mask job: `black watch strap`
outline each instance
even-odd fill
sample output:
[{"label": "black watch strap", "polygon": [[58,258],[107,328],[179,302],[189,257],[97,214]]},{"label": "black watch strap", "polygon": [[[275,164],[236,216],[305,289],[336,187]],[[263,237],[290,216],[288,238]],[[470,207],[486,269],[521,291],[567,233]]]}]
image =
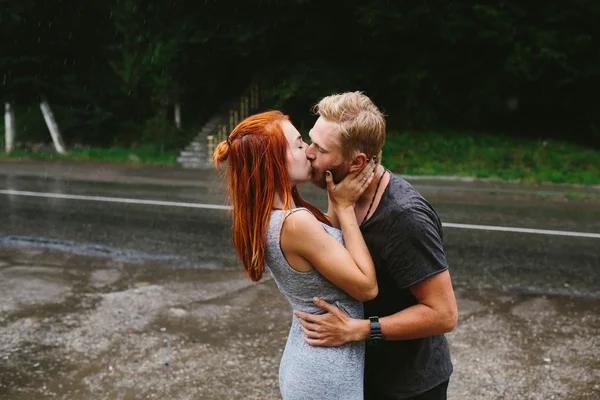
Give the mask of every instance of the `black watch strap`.
[{"label": "black watch strap", "polygon": [[370,324],[370,333],[368,339],[369,340],[376,340],[374,341],[384,340],[384,337],[382,333],[381,328],[379,321],[379,318],[376,316],[371,316],[370,318],[369,316]]}]

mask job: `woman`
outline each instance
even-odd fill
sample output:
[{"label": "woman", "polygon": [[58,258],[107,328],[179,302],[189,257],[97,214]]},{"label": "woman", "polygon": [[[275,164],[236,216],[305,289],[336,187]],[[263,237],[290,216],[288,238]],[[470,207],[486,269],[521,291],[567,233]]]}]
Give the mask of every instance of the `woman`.
[{"label": "woman", "polygon": [[[286,116],[277,110],[250,116],[240,123],[227,138],[216,147],[213,158],[216,167],[227,162],[228,193],[233,206],[233,243],[249,278],[254,281],[260,281],[266,264],[278,287],[294,309],[312,313],[323,313],[312,301],[313,296],[318,296],[344,310],[353,318],[363,318],[362,302],[377,296],[377,285],[373,263],[356,221],[352,200],[335,198],[335,212],[342,230],[332,228],[326,215],[300,197],[296,185],[310,180],[312,169],[305,153],[307,145]],[[307,399],[363,399],[364,342],[352,342],[340,347],[314,347],[306,343],[298,319],[294,315],[279,371],[280,389],[284,400]],[[373,179],[373,163],[351,176],[337,186],[344,185],[357,198]]]}]

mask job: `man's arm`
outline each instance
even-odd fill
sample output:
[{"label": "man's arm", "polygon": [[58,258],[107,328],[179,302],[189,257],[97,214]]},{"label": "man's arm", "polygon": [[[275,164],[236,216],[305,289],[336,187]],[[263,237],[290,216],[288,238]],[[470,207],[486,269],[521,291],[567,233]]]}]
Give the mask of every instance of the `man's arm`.
[{"label": "man's arm", "polygon": [[[387,317],[379,318],[383,336],[387,340],[405,340],[421,338],[450,332],[455,328],[458,316],[455,297],[452,288],[449,272],[446,270],[412,286],[410,290],[417,299],[419,303]],[[370,332],[370,320],[359,320],[348,317],[344,312],[320,299],[316,298],[314,303],[328,312],[318,316],[297,311],[293,312],[299,317],[308,343],[317,346],[338,346],[351,341],[357,341],[367,339]]]},{"label": "man's arm", "polygon": [[[389,316],[379,318],[382,332],[386,340],[405,340],[425,337],[445,333],[453,330],[457,322],[457,307],[449,273],[447,269],[441,236],[434,219],[435,215],[421,208],[397,215],[388,237],[384,255],[386,269],[398,288],[408,288],[416,299],[417,304]],[[348,317],[342,317],[343,312],[319,299],[316,304],[327,311],[327,314],[311,316],[305,313],[296,313],[299,318],[309,342],[314,345],[339,345],[349,341],[366,339],[369,335],[370,322],[366,320],[354,320]]]},{"label": "man's arm", "polygon": [[408,288],[417,300],[417,304],[390,316],[379,319],[384,337],[388,340],[408,340],[442,334],[452,331],[456,326],[458,318],[458,311],[449,273],[447,269]]}]

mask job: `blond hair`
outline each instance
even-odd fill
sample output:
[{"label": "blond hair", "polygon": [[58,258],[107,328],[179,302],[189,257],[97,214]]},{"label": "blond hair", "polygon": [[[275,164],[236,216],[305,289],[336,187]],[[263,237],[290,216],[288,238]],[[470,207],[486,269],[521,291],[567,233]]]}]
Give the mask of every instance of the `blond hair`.
[{"label": "blond hair", "polygon": [[386,130],[386,125],[384,116],[368,96],[359,91],[331,95],[323,98],[314,106],[312,111],[327,120],[336,123],[341,130],[340,141],[342,153],[345,158],[352,156],[355,151],[366,153],[367,157],[380,156],[382,148],[385,142]]}]

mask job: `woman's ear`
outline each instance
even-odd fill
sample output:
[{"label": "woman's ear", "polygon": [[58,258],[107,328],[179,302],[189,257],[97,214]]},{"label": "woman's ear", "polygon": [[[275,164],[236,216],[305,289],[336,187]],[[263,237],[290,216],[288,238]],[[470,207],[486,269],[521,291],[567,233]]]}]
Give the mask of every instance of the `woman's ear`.
[{"label": "woman's ear", "polygon": [[368,164],[369,160],[365,153],[357,153],[353,158],[350,165],[349,170],[350,173],[360,170],[367,164]]}]

